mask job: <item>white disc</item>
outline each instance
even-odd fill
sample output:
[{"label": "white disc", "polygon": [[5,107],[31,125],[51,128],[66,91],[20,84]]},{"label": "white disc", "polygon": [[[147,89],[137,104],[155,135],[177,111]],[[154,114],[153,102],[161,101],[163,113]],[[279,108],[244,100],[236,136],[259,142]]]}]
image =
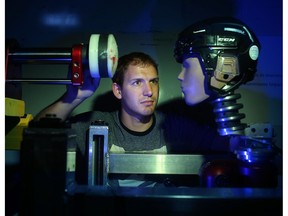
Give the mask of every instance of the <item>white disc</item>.
[{"label": "white disc", "polygon": [[90,37],[89,46],[89,50],[88,54],[89,64],[90,73],[93,78],[103,78],[107,77],[112,78],[116,70],[118,62],[118,49],[116,41],[113,35],[109,33],[108,37],[98,34],[92,34]]},{"label": "white disc", "polygon": [[93,34],[90,36],[89,47],[89,52],[88,56],[89,60],[89,67],[91,76],[94,78],[100,77],[99,75],[98,58],[98,51],[99,39],[100,35],[98,34]]}]

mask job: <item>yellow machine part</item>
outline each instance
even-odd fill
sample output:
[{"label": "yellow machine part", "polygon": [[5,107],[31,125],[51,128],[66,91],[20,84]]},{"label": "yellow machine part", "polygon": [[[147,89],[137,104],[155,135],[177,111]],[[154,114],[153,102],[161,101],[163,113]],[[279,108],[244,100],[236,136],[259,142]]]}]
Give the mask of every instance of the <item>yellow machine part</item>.
[{"label": "yellow machine part", "polygon": [[27,127],[29,123],[33,118],[34,117],[30,114],[25,114],[25,104],[23,100],[16,99],[12,98],[5,98],[5,116],[10,116],[17,117],[21,118],[17,125],[6,134],[5,139],[5,149],[8,150],[20,150],[20,146],[23,138],[23,129]]},{"label": "yellow machine part", "polygon": [[20,116],[18,117],[24,116],[25,112],[25,104],[23,100],[16,99],[12,98],[5,98],[5,115],[8,116]]},{"label": "yellow machine part", "polygon": [[27,127],[29,123],[33,118],[31,114],[27,114],[20,118],[20,122],[17,125],[17,126],[12,129],[5,137],[5,149],[8,150],[20,150],[22,139],[23,141],[23,129]]}]

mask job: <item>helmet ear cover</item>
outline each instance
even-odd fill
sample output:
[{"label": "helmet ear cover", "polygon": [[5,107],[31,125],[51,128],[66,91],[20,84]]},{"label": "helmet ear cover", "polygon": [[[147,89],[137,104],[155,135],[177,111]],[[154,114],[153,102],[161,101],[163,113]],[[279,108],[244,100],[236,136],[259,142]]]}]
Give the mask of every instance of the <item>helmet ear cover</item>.
[{"label": "helmet ear cover", "polygon": [[228,89],[227,88],[221,89],[215,85],[213,85],[211,79],[215,80],[223,84],[222,87],[232,81],[235,86],[235,84],[232,80],[240,74],[239,69],[238,57],[232,54],[229,54],[217,49],[213,50],[205,49],[201,49],[193,50],[196,52],[191,52],[183,54],[181,61],[189,58],[198,58],[206,81],[205,85],[207,90],[211,93],[208,94],[216,93],[225,94]]},{"label": "helmet ear cover", "polygon": [[232,80],[232,79],[240,74],[238,64],[238,58],[235,56],[227,54],[219,54],[217,60],[216,68],[214,72],[214,76],[216,80],[223,82],[227,82]]}]

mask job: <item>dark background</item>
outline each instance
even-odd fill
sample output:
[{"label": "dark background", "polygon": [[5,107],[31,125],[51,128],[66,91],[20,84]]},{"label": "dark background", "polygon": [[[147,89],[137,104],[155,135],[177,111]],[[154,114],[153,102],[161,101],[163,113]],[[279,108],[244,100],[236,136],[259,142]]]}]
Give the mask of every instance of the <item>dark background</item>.
[{"label": "dark background", "polygon": [[[98,1],[84,0],[80,1],[72,0],[5,0],[5,39],[15,38],[21,46],[25,48],[54,47],[65,47],[69,48],[78,43],[89,43],[89,38],[91,34],[109,33],[114,35],[118,44],[119,56],[134,51],[141,51],[149,53],[159,64],[161,89],[160,93],[159,106],[164,105],[170,101],[181,98],[181,91],[177,77],[180,70],[180,65],[176,63],[173,57],[173,47],[178,33],[191,24],[199,20],[216,16],[233,16],[241,20],[251,28],[258,37],[262,46],[259,59],[258,71],[254,80],[242,86],[237,90],[243,97],[238,101],[245,106],[241,111],[246,114],[245,123],[257,123],[270,122],[274,128],[276,137],[276,145],[282,149],[283,113],[282,107],[283,64],[282,60],[283,42],[282,28],[283,24],[282,13],[282,0],[267,1],[259,0],[202,0],[198,1],[192,0],[122,0]],[[20,93],[20,97],[25,103],[25,113],[35,116],[40,110],[54,101],[65,91],[65,85],[51,85],[25,83],[15,86]],[[27,78],[66,78],[68,65],[34,65],[24,64],[22,68],[22,77]],[[94,95],[74,110],[74,113],[90,110],[98,106],[95,102],[100,101],[104,104],[110,104],[105,97],[104,101],[102,96],[109,92],[111,83],[110,79],[102,79],[100,87]],[[190,109],[195,116],[201,116],[205,119],[208,113],[203,113],[203,109],[195,107]],[[11,159],[6,155],[6,161]]]}]

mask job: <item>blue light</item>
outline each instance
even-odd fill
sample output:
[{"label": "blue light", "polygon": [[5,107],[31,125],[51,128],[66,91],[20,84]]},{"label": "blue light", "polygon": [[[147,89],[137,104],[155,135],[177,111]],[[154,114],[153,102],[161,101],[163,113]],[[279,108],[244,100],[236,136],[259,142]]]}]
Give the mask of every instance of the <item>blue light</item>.
[{"label": "blue light", "polygon": [[79,19],[78,15],[69,13],[55,13],[53,14],[49,14],[43,15],[43,21],[44,25],[50,26],[63,27],[73,27],[78,26],[80,22]]}]

